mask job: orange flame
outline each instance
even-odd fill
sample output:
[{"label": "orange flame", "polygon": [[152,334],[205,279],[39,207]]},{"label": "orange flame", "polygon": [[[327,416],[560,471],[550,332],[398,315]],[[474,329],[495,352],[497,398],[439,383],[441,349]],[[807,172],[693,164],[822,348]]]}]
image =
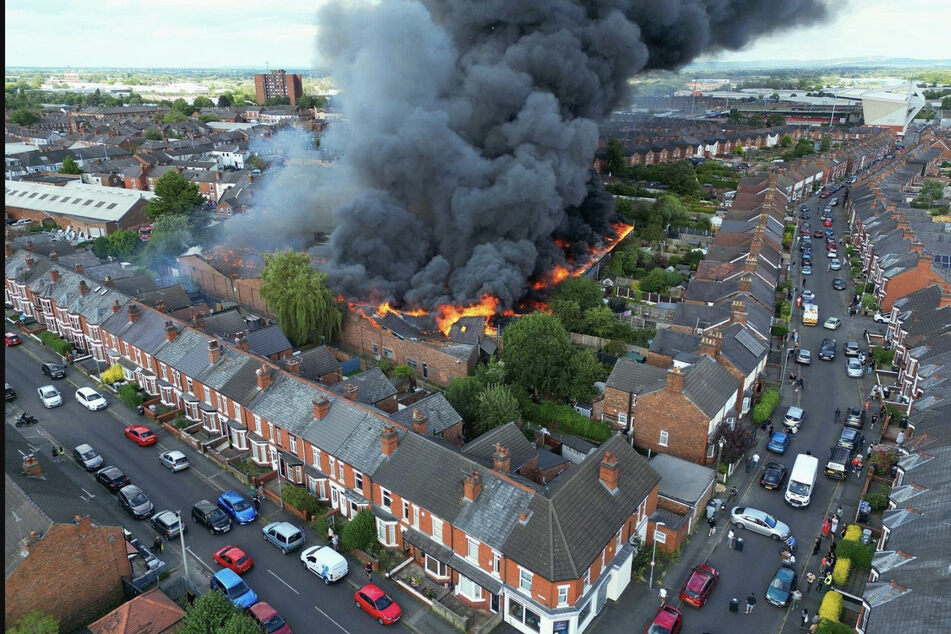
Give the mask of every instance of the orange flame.
[{"label": "orange flame", "polygon": [[439,329],[444,335],[448,336],[452,325],[464,317],[469,317],[480,316],[485,318],[489,318],[497,314],[499,300],[495,297],[485,293],[481,298],[479,303],[466,306],[459,306],[447,305],[439,306],[435,318]]}]

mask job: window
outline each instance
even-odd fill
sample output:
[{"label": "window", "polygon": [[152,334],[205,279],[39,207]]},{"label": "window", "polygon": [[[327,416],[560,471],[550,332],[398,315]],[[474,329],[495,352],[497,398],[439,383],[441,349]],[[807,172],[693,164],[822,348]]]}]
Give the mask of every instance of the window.
[{"label": "window", "polygon": [[188,393],[193,394],[194,394],[194,390],[193,383],[192,379],[186,377],[186,389]]},{"label": "window", "polygon": [[334,478],[336,471],[336,460],[333,456],[329,456],[329,475]]},{"label": "window", "polygon": [[391,491],[381,488],[381,506],[389,511],[391,509],[392,501]]},{"label": "window", "polygon": [[582,609],[579,613],[578,618],[578,625],[579,629],[582,629],[583,625],[591,614],[591,601],[589,601]]},{"label": "window", "polygon": [[623,526],[618,531],[615,537],[615,552],[619,551],[621,547],[622,539]]},{"label": "window", "polygon": [[345,483],[345,464],[342,462],[338,462],[338,480]]},{"label": "window", "polygon": [[466,558],[471,561],[478,563],[479,542],[467,537],[467,549]]},{"label": "window", "polygon": [[297,455],[297,438],[294,436],[289,434],[289,448],[291,453]]},{"label": "window", "polygon": [[708,444],[707,454],[706,458],[712,458],[714,455],[715,450],[715,446],[714,444],[710,444],[709,446]]},{"label": "window", "polygon": [[373,344],[372,347],[373,354],[375,355],[379,354],[379,348],[378,344]]},{"label": "window", "polygon": [[414,527],[418,529],[420,525],[420,507],[413,507],[413,518],[412,523]]},{"label": "window", "polygon": [[660,431],[659,445],[665,447],[668,445],[669,434],[665,431]]},{"label": "window", "polygon": [[521,568],[519,570],[519,589],[531,593],[531,590],[533,574],[529,571]]},{"label": "window", "polygon": [[498,576],[500,572],[500,557],[499,553],[493,552],[492,555],[492,560],[491,564],[492,572],[495,576]]},{"label": "window", "polygon": [[585,572],[583,579],[583,592],[585,592],[590,588],[591,572],[590,566]]},{"label": "window", "polygon": [[563,607],[568,605],[568,594],[569,586],[565,585],[557,586],[557,607]]},{"label": "window", "polygon": [[311,446],[312,456],[312,462],[314,466],[318,469],[320,469],[321,452],[320,449],[315,446]]},{"label": "window", "polygon": [[408,502],[404,500],[402,504],[403,512],[403,519],[405,520],[409,520],[410,507],[409,502]]},{"label": "window", "polygon": [[459,593],[468,598],[474,600],[482,600],[482,589],[480,586],[464,576],[460,575],[458,586]]},{"label": "window", "polygon": [[443,542],[443,522],[439,519],[435,517],[432,517],[432,535],[435,540],[441,543]]},{"label": "window", "polygon": [[388,348],[384,347],[383,348],[383,357],[387,359],[392,360],[394,356],[392,350]]},{"label": "window", "polygon": [[407,357],[406,362],[409,367],[415,371],[418,369],[418,363],[417,361],[413,359],[408,358]]},{"label": "window", "polygon": [[363,491],[363,476],[361,472],[354,470],[354,489],[355,489],[361,492]]},{"label": "window", "polygon": [[618,413],[618,423],[626,425],[628,421],[628,418],[627,413]]},{"label": "window", "polygon": [[444,578],[448,577],[446,565],[427,554],[425,556],[425,569],[434,576]]}]

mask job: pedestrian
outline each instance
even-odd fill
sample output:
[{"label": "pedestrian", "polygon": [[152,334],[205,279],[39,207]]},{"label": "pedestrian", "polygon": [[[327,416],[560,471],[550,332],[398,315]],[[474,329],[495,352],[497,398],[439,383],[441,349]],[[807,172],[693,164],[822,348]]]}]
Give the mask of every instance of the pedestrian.
[{"label": "pedestrian", "polygon": [[369,580],[371,578],[371,574],[373,570],[373,567],[371,562],[367,561],[364,567],[367,577]]},{"label": "pedestrian", "polygon": [[869,377],[872,373],[873,368],[872,364],[868,364],[866,367],[866,373]]},{"label": "pedestrian", "polygon": [[261,503],[261,499],[257,493],[255,493],[252,498],[253,503],[255,510],[255,511],[259,512],[260,511]]},{"label": "pedestrian", "polygon": [[752,462],[754,471],[758,466],[758,463],[760,459],[760,457],[758,453],[754,453],[752,457]]},{"label": "pedestrian", "polygon": [[332,526],[328,526],[328,542],[332,542],[335,535],[334,531]]},{"label": "pedestrian", "polygon": [[734,549],[734,542],[735,534],[734,532],[731,528],[728,532],[727,536],[728,542],[728,546],[730,549]]},{"label": "pedestrian", "polygon": [[746,609],[745,614],[750,615],[755,605],[757,600],[755,594],[751,592],[749,596],[746,599]]},{"label": "pedestrian", "polygon": [[750,472],[752,468],[752,457],[747,457],[746,461],[745,462],[745,467],[746,473],[750,473]]},{"label": "pedestrian", "polygon": [[806,576],[807,586],[806,594],[810,592],[813,585],[816,580],[816,576],[813,572],[809,572]]},{"label": "pedestrian", "polygon": [[339,551],[339,536],[335,534],[332,538],[332,546],[335,551]]},{"label": "pedestrian", "polygon": [[161,553],[164,549],[164,544],[161,535],[157,535],[153,541],[153,551],[156,553]]},{"label": "pedestrian", "polygon": [[838,516],[834,516],[831,521],[830,529],[830,533],[833,534],[837,533],[839,524],[839,518]]},{"label": "pedestrian", "polygon": [[824,592],[830,589],[833,581],[831,571],[825,575],[823,582]]},{"label": "pedestrian", "polygon": [[771,438],[774,432],[774,426],[771,422],[768,426],[768,433],[770,438]]},{"label": "pedestrian", "polygon": [[903,444],[905,440],[905,435],[903,430],[900,430],[897,435],[895,440],[897,445],[900,449],[903,448]]},{"label": "pedestrian", "polygon": [[667,596],[667,591],[665,588],[661,587],[659,591],[659,595],[661,600],[661,606],[665,605]]},{"label": "pedestrian", "polygon": [[842,516],[843,512],[841,505],[839,505],[836,510],[834,514],[834,517],[838,520],[840,520]]},{"label": "pedestrian", "polygon": [[870,429],[874,428],[874,426],[877,421],[877,415],[872,415],[870,425]]},{"label": "pedestrian", "polygon": [[864,408],[866,411],[869,410],[870,406],[870,400],[868,399],[865,401]]},{"label": "pedestrian", "polygon": [[708,532],[708,536],[713,536],[716,531],[716,521],[714,516],[711,516],[708,520],[708,524],[709,528]]},{"label": "pedestrian", "polygon": [[820,550],[822,538],[821,536],[817,536],[812,553],[813,557],[814,556],[818,555],[819,550]]},{"label": "pedestrian", "polygon": [[798,380],[798,390],[804,391],[804,380],[801,376]]},{"label": "pedestrian", "polygon": [[834,421],[838,423],[841,414],[841,410],[837,407],[834,412]]},{"label": "pedestrian", "polygon": [[828,562],[828,558],[827,556],[823,556],[820,561],[820,571],[823,573]]},{"label": "pedestrian", "polygon": [[792,607],[795,608],[799,606],[802,599],[802,593],[797,589],[791,593]]},{"label": "pedestrian", "polygon": [[866,449],[866,457],[868,460],[871,456],[871,455],[873,448],[872,444],[869,444]]},{"label": "pedestrian", "polygon": [[847,525],[843,524],[840,531],[840,538],[844,539],[847,533],[847,529],[848,529]]},{"label": "pedestrian", "polygon": [[808,626],[809,622],[809,617],[807,608],[803,608],[801,612],[801,624],[800,629],[804,629]]},{"label": "pedestrian", "polygon": [[863,338],[866,340],[868,340],[868,333],[867,329],[864,329],[863,332]]},{"label": "pedestrian", "polygon": [[823,522],[821,528],[821,535],[823,538],[828,537],[831,525],[829,518],[826,518]]}]

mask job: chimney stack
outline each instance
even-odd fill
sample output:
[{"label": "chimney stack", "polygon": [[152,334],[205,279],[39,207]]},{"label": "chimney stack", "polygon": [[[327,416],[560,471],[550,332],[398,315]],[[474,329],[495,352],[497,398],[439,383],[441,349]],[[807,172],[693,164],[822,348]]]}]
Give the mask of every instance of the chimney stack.
[{"label": "chimney stack", "polygon": [[170,342],[174,341],[178,335],[178,331],[174,324],[170,321],[166,321],[164,326],[166,341]]},{"label": "chimney stack", "polygon": [[166,313],[167,311],[167,307],[163,299],[159,299],[156,301],[155,308],[156,310],[162,313]]},{"label": "chimney stack", "polygon": [[236,334],[235,339],[235,343],[237,347],[241,350],[245,352],[249,352],[249,342],[247,338],[246,333],[242,331]]},{"label": "chimney stack", "polygon": [[330,404],[329,399],[325,396],[320,396],[312,401],[313,407],[314,417],[319,420],[323,419],[329,411]]},{"label": "chimney stack", "polygon": [[23,472],[27,477],[38,478],[42,478],[43,474],[42,467],[34,454],[28,454],[23,458],[22,465]]},{"label": "chimney stack", "polygon": [[138,306],[134,304],[130,304],[128,307],[128,317],[130,323],[135,323],[141,316]]},{"label": "chimney stack", "polygon": [[222,357],[223,351],[216,340],[212,340],[208,342],[207,346],[209,361],[209,363],[213,365],[217,363]]},{"label": "chimney stack", "polygon": [[58,262],[58,255],[54,249],[53,251],[51,251],[49,255],[49,259],[54,262]]},{"label": "chimney stack", "polygon": [[104,284],[105,286],[110,288],[114,287],[114,282],[111,276],[106,275],[108,276],[104,276]]},{"label": "chimney stack", "polygon": [[60,273],[58,269],[54,269],[50,271],[51,282],[55,284],[59,280],[60,276]]},{"label": "chimney stack", "polygon": [[301,375],[301,362],[299,357],[292,357],[287,360],[286,364],[286,368],[288,372],[292,373],[299,376]]},{"label": "chimney stack", "polygon": [[81,296],[86,296],[89,292],[89,288],[84,279],[79,282],[79,292]]},{"label": "chimney stack", "polygon": [[35,247],[33,243],[32,240],[28,240],[26,244],[26,248],[28,251],[32,251],[36,248]]},{"label": "chimney stack", "polygon": [[684,384],[684,376],[681,369],[675,365],[671,367],[667,374],[666,381],[666,385],[669,391],[673,393],[679,394],[683,392]]},{"label": "chimney stack", "polygon": [[738,286],[738,291],[749,293],[751,290],[751,285],[752,281],[749,274],[744,274],[740,280]]},{"label": "chimney stack", "polygon": [[350,383],[345,384],[344,397],[352,401],[357,401],[359,396],[359,386]]},{"label": "chimney stack", "polygon": [[613,493],[618,490],[618,464],[616,459],[608,450],[602,459],[600,463],[599,477],[602,484],[607,488],[609,492]]},{"label": "chimney stack", "polygon": [[112,311],[114,314],[120,311],[121,310],[121,306],[118,300],[119,299],[115,300],[113,305],[112,307]]},{"label": "chimney stack", "polygon": [[382,452],[384,456],[389,456],[394,453],[398,446],[398,433],[395,426],[389,425],[384,426],[381,434],[382,442]]},{"label": "chimney stack", "polygon": [[499,443],[495,443],[494,461],[494,470],[507,473],[510,471],[510,454],[508,449],[504,447]]},{"label": "chimney stack", "polygon": [[745,309],[745,305],[742,300],[733,300],[731,304],[731,321],[734,323],[739,323],[746,324],[748,315]]},{"label": "chimney stack", "polygon": [[35,260],[31,257],[33,256],[28,255],[25,260],[26,265],[28,269],[28,270],[33,268],[35,264]]},{"label": "chimney stack", "polygon": [[79,274],[84,274],[84,266],[81,264],[76,264],[74,268],[74,271]]},{"label": "chimney stack", "polygon": [[427,417],[418,408],[414,408],[412,415],[412,423],[413,431],[421,435],[426,435],[428,430],[428,424]]},{"label": "chimney stack", "polygon": [[703,335],[700,343],[698,353],[702,355],[705,354],[715,359],[718,358],[722,343],[722,334],[717,331],[712,331]]},{"label": "chimney stack", "polygon": [[5,254],[6,258],[11,258],[14,254],[15,250],[12,242],[8,240],[5,245]]},{"label": "chimney stack", "polygon": [[470,474],[465,476],[464,483],[464,497],[470,501],[475,501],[481,490],[481,479],[478,471],[475,471]]},{"label": "chimney stack", "polygon": [[756,256],[751,254],[747,256],[744,265],[744,272],[750,274],[754,273],[757,265],[757,260]]},{"label": "chimney stack", "polygon": [[269,386],[272,379],[270,369],[266,364],[262,364],[260,368],[256,372],[257,384],[258,388],[262,390]]}]

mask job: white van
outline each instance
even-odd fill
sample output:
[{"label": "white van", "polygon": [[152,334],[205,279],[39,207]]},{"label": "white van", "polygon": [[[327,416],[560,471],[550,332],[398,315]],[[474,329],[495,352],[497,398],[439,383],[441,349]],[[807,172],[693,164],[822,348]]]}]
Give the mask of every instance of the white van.
[{"label": "white van", "polygon": [[304,567],[318,576],[327,584],[340,580],[348,574],[348,564],[344,557],[330,547],[317,545],[302,551],[300,558]]},{"label": "white van", "polygon": [[784,498],[787,503],[795,507],[804,507],[809,504],[814,487],[818,469],[818,459],[812,455],[798,454],[789,478]]}]

